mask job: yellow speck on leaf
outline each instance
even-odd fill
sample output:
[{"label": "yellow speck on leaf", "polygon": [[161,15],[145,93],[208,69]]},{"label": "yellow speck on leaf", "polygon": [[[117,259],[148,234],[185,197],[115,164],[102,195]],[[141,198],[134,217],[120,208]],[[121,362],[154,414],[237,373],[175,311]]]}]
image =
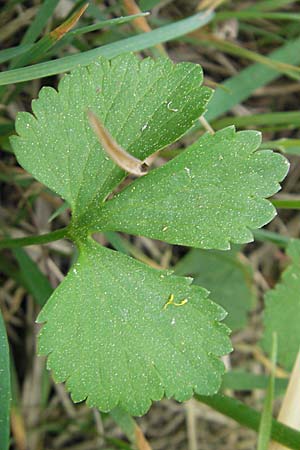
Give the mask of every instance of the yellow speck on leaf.
[{"label": "yellow speck on leaf", "polygon": [[185,305],[188,301],[189,300],[185,298],[178,303],[174,302],[174,294],[170,294],[169,298],[163,307],[163,310],[166,310],[169,305],[180,306],[181,306]]}]

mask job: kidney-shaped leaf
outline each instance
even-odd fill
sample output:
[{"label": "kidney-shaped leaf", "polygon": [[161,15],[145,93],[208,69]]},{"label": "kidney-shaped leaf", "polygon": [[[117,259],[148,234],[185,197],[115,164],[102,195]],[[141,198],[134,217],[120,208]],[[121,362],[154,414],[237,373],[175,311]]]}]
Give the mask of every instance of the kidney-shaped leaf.
[{"label": "kidney-shaped leaf", "polygon": [[206,134],[184,152],[160,168],[152,171],[147,175],[136,181],[100,208],[88,213],[85,219],[93,231],[113,230],[142,235],[171,243],[204,248],[228,249],[231,243],[245,243],[253,240],[251,230],[263,226],[275,216],[276,210],[265,198],[274,194],[280,187],[278,183],[285,177],[288,169],[288,162],[284,157],[269,150],[256,151],[261,141],[260,133],[253,131],[244,131],[236,133],[233,127],[229,127],[212,135]]},{"label": "kidney-shaped leaf", "polygon": [[19,112],[16,124],[18,136],[11,139],[19,163],[37,178],[68,201],[73,211],[73,217],[77,217],[105,198],[125,174],[107,157],[90,126],[86,112],[89,107],[100,118],[117,142],[135,156],[142,159],[177,139],[192,126],[194,120],[202,114],[211,95],[211,89],[201,86],[203,77],[201,67],[191,63],[183,63],[175,65],[168,59],[161,59],[157,61],[150,59],[140,60],[131,53],[109,61],[102,57],[88,67],[81,67],[64,77],[59,85],[58,92],[52,88],[44,88],[40,91],[39,98],[31,103],[34,115]]},{"label": "kidney-shaped leaf", "polygon": [[135,416],[145,413],[153,400],[160,400],[164,394],[181,401],[191,397],[194,391],[200,394],[209,395],[218,391],[224,367],[218,357],[230,351],[231,347],[226,326],[218,322],[226,316],[224,310],[206,298],[208,293],[205,289],[191,285],[191,279],[173,276],[170,272],[152,269],[127,256],[104,248],[91,240],[81,246],[79,259],[43,309],[38,318],[39,322],[46,322],[40,334],[39,349],[41,354],[49,354],[48,367],[52,369],[57,381],[66,381],[74,401],[87,400],[89,405],[108,412],[118,404]]}]

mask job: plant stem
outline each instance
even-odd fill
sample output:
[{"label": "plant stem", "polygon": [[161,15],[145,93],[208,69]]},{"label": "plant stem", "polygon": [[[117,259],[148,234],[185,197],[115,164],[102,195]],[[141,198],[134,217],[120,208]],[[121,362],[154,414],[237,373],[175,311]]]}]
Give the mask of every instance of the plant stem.
[{"label": "plant stem", "polygon": [[[219,394],[212,396],[206,396],[196,395],[195,398],[199,401],[211,407],[217,411],[233,419],[240,424],[255,431],[259,431],[259,427],[261,414],[243,403],[233,398]],[[273,419],[272,420],[271,438],[276,441],[292,449],[296,450],[300,450],[300,432],[297,431]]]},{"label": "plant stem", "polygon": [[63,238],[68,237],[69,228],[67,227],[45,234],[34,236],[30,236],[19,238],[5,238],[0,240],[0,249],[9,248],[14,248],[26,246],[43,244],[58,240]]}]

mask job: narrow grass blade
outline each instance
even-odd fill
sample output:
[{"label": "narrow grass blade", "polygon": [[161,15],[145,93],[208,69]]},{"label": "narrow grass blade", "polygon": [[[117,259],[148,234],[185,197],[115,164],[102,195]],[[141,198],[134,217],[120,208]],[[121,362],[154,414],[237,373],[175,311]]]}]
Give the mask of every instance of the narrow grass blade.
[{"label": "narrow grass blade", "polygon": [[11,432],[16,448],[21,449],[26,449],[26,434],[24,420],[22,413],[22,398],[20,384],[18,377],[14,359],[10,353],[10,369],[11,391],[11,411],[10,416],[11,428]]},{"label": "narrow grass blade", "polygon": [[261,144],[260,148],[263,149],[272,149],[281,151],[288,154],[298,155],[299,157],[300,153],[300,139],[294,139],[282,138],[282,139],[271,141],[266,141]]},{"label": "narrow grass blade", "polygon": [[289,42],[287,41],[289,40],[282,36],[278,33],[272,32],[261,27],[258,24],[254,25],[252,23],[240,22],[239,25],[239,30],[244,31],[252,33],[257,36],[261,36],[265,38],[266,38],[264,42],[268,42],[274,44],[278,42],[279,43],[283,44]]},{"label": "narrow grass blade", "polygon": [[50,223],[57,217],[65,211],[70,208],[70,205],[66,201],[52,213],[48,220],[48,223]]},{"label": "narrow grass blade", "polygon": [[[130,22],[135,19],[139,17],[148,15],[148,13],[141,13],[141,14],[116,18],[107,20],[101,21],[95,24],[90,25],[78,28],[68,32],[60,38],[62,43],[69,42],[76,36],[80,36],[90,32],[96,31],[106,27],[110,27],[124,24]],[[33,61],[36,57],[41,56],[42,52],[37,52],[37,48],[41,46],[40,42],[44,39],[43,37],[40,41],[35,44],[29,44],[21,45],[2,50],[0,50],[0,63],[8,61],[12,59],[20,56],[28,52],[29,60]],[[24,64],[18,62],[18,64],[14,63],[14,69],[18,65],[22,66]],[[52,40],[50,47],[51,47],[57,42],[52,43]]]},{"label": "narrow grass blade", "polygon": [[[269,83],[278,77],[280,75],[273,68],[267,67],[259,63],[256,63],[243,70],[238,74],[228,79],[222,84],[228,91],[218,88],[210,102],[209,110],[205,116],[208,121],[210,122],[226,113],[234,106],[244,101],[257,89]],[[273,60],[284,62],[288,62],[293,61],[294,65],[299,64],[300,62],[300,37],[299,37],[271,53],[268,57]]]},{"label": "narrow grass blade", "polygon": [[122,238],[118,233],[114,232],[106,232],[104,234],[109,243],[118,251],[125,254],[130,254],[130,252],[126,245],[124,245],[124,242]]},{"label": "narrow grass blade", "polygon": [[14,255],[19,265],[20,269],[20,273],[23,283],[22,283],[33,296],[37,304],[43,306],[46,302],[50,296],[53,290],[47,278],[40,270],[37,265],[27,254],[24,250],[19,248],[13,250]]},{"label": "narrow grass blade", "polygon": [[102,21],[99,21],[98,23],[78,28],[69,32],[67,36],[76,36],[81,35],[107,27],[125,24],[134,20],[141,17],[147,16],[150,13],[139,13],[141,14],[130,15],[116,18]]},{"label": "narrow grass blade", "polygon": [[4,322],[0,310],[0,436],[1,450],[8,450],[9,446],[9,436],[10,410],[11,392],[10,379],[9,356],[9,352],[6,331]]},{"label": "narrow grass blade", "polygon": [[0,51],[0,63],[2,63],[8,61],[25,53],[32,48],[32,44],[25,44],[27,45],[22,45],[5,49]]},{"label": "narrow grass blade", "polygon": [[[102,20],[94,24],[81,27],[75,29],[65,34],[60,41],[55,44],[47,54],[47,59],[51,59],[51,56],[56,55],[63,46],[70,45],[73,41],[76,42],[76,37],[81,36],[85,34],[105,28],[110,28],[128,23],[139,17],[147,16],[150,13],[140,13],[142,14],[135,15],[118,17],[113,19],[106,20]],[[82,52],[90,49],[87,47],[85,48],[81,48]]]},{"label": "narrow grass blade", "polygon": [[[68,71],[79,65],[86,65],[92,62],[100,55],[110,58],[125,53],[132,51],[139,51],[153,46],[157,44],[171,40],[197,29],[205,25],[210,22],[214,15],[213,13],[199,13],[190,17],[154,30],[148,33],[142,34],[119,41],[81,53],[65,57],[60,59],[38,64],[23,68],[6,71],[0,74],[0,85],[4,85],[26,81],[49,76]],[[300,47],[300,38],[299,40],[299,49]]]},{"label": "narrow grass blade", "polygon": [[223,11],[216,14],[215,21],[221,21],[230,19],[234,18],[239,19],[245,19],[247,20],[256,19],[284,20],[300,21],[300,13],[278,12],[264,12],[257,10],[252,10],[248,10],[234,11]]},{"label": "narrow grass blade", "polygon": [[214,48],[226,53],[260,63],[283,74],[284,74],[293,79],[299,80],[300,78],[299,71],[300,73],[300,68],[285,62],[277,61],[265,56],[237,45],[230,42],[227,42],[217,38],[204,39],[202,38],[189,37],[184,39],[185,41],[190,42],[194,44],[203,45]]},{"label": "narrow grass blade", "polygon": [[59,1],[60,0],[46,0],[42,3],[38,12],[24,36],[21,42],[23,44],[30,44],[35,42],[35,41],[42,31],[48,20],[53,13]]},{"label": "narrow grass blade", "polygon": [[295,199],[287,198],[286,199],[282,198],[276,198],[271,200],[273,205],[278,209],[292,209],[299,210],[300,208],[300,200],[298,195],[297,197],[299,198]]},{"label": "narrow grass blade", "polygon": [[277,336],[274,332],[273,336],[272,349],[272,355],[271,359],[272,363],[272,368],[268,385],[265,398],[263,410],[261,417],[258,436],[258,441],[257,450],[268,450],[271,435],[272,423],[272,410],[274,398],[275,378],[275,372],[277,356]]},{"label": "narrow grass blade", "polygon": [[255,2],[255,5],[250,7],[249,7],[248,11],[249,10],[268,11],[276,9],[294,2],[294,0],[264,0],[266,1]]},{"label": "narrow grass blade", "polygon": [[257,125],[261,127],[265,125],[272,126],[285,125],[288,129],[299,127],[300,125],[300,111],[288,111],[286,112],[278,112],[262,114],[256,114],[238,117],[226,117],[213,122],[214,129],[220,129],[230,125],[234,125],[237,127],[247,127]]},{"label": "narrow grass blade", "polygon": [[62,38],[70,29],[74,27],[87,8],[87,4],[86,4],[78,10],[68,19],[59,26],[46,35],[42,38],[31,48],[11,65],[11,68],[22,67],[37,59],[42,56]]},{"label": "narrow grass blade", "polygon": [[255,240],[257,240],[261,242],[270,242],[276,245],[281,248],[285,248],[290,242],[290,238],[286,236],[281,235],[278,233],[271,232],[267,230],[263,229],[259,229],[261,230],[256,230],[253,232]]}]

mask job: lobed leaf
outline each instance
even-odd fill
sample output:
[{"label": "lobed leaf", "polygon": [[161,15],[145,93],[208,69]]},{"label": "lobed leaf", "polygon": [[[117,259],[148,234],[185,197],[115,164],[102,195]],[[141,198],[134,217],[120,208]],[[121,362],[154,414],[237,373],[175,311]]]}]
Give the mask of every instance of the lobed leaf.
[{"label": "lobed leaf", "polygon": [[132,414],[143,414],[154,400],[159,400],[164,395],[181,401],[196,393],[206,395],[217,393],[224,368],[218,357],[230,351],[228,328],[219,322],[225,317],[224,309],[207,299],[207,290],[191,284],[191,279],[172,276],[170,272],[156,271],[126,256],[101,247],[87,235],[95,231],[126,231],[172,242],[208,248],[228,249],[231,242],[247,242],[253,239],[250,229],[261,226],[271,220],[275,213],[273,206],[264,199],[279,190],[279,183],[287,172],[288,164],[282,156],[268,151],[256,151],[260,143],[260,134],[251,131],[236,133],[233,127],[203,137],[178,157],[136,181],[109,201],[105,201],[126,174],[111,161],[101,147],[87,119],[86,111],[89,107],[98,115],[116,141],[132,154],[142,160],[180,137],[204,111],[212,90],[201,86],[202,72],[199,66],[188,63],[174,65],[168,60],[140,60],[130,54],[108,61],[102,57],[89,66],[79,68],[62,80],[57,91],[51,88],[43,88],[38,99],[33,104],[33,114],[20,113],[16,124],[18,135],[11,139],[19,162],[38,179],[63,197],[72,207],[72,224],[67,230],[80,249],[78,261],[44,307],[37,320],[44,322],[39,341],[40,353],[49,355],[48,363],[57,381],[66,381],[75,402],[87,399],[88,404],[107,412],[118,405]]},{"label": "lobed leaf", "polygon": [[122,146],[135,156],[144,159],[152,153],[177,139],[192,126],[194,120],[202,114],[211,95],[211,89],[201,86],[203,76],[200,66],[189,63],[174,65],[167,59],[162,59],[156,62],[150,59],[140,60],[131,54],[114,59],[110,62],[104,58],[100,58],[88,67],[80,67],[62,80],[59,85],[58,92],[51,88],[44,88],[40,91],[39,99],[32,102],[34,116],[28,113],[19,113],[16,124],[16,129],[19,136],[11,139],[19,163],[41,181],[68,201],[72,208],[74,219],[95,206],[99,205],[124,176],[124,172],[111,161],[103,150],[89,124],[86,112],[89,107],[97,114],[113,136]]},{"label": "lobed leaf", "polygon": [[[90,239],[80,245],[80,254],[77,262],[46,304],[38,318],[38,322],[46,322],[40,334],[39,347],[40,354],[49,354],[48,368],[52,369],[57,382],[66,381],[75,403],[86,399],[89,405],[108,411],[118,405],[135,415],[145,414],[153,400],[159,400],[165,395],[182,401],[191,397],[194,392],[210,396],[218,391],[224,369],[218,357],[230,351],[231,347],[226,326],[218,322],[226,316],[224,310],[207,298],[208,293],[205,289],[191,285],[191,279],[172,276],[171,272],[155,270],[123,254],[106,249]],[[175,302],[169,302],[172,294]]]},{"label": "lobed leaf", "polygon": [[300,320],[300,240],[292,240],[287,249],[287,253],[291,259],[291,264],[283,273],[281,281],[276,285],[275,289],[268,291],[265,297],[265,303],[264,324],[265,328],[262,343],[265,350],[271,354],[272,340],[272,334],[276,332],[278,339],[278,362],[283,365],[286,369],[291,370],[299,350],[300,344],[300,330],[299,326]]},{"label": "lobed leaf", "polygon": [[192,276],[195,284],[199,285],[209,290],[211,298],[225,309],[228,314],[224,322],[233,330],[237,330],[245,326],[247,322],[247,315],[253,306],[256,300],[254,290],[253,275],[251,267],[240,260],[238,254],[238,248],[236,247],[227,252],[223,251],[192,249],[179,262],[175,267],[175,272],[177,275]]},{"label": "lobed leaf", "polygon": [[134,182],[111,200],[87,213],[84,220],[91,231],[118,231],[141,235],[171,243],[202,248],[229,249],[231,243],[246,243],[254,240],[251,230],[261,227],[273,219],[276,213],[275,208],[265,199],[279,190],[279,182],[284,178],[288,170],[288,163],[285,158],[268,150],[256,151],[261,141],[260,133],[253,131],[235,132],[234,127],[229,127],[212,135],[206,134],[184,152],[166,164]]}]

